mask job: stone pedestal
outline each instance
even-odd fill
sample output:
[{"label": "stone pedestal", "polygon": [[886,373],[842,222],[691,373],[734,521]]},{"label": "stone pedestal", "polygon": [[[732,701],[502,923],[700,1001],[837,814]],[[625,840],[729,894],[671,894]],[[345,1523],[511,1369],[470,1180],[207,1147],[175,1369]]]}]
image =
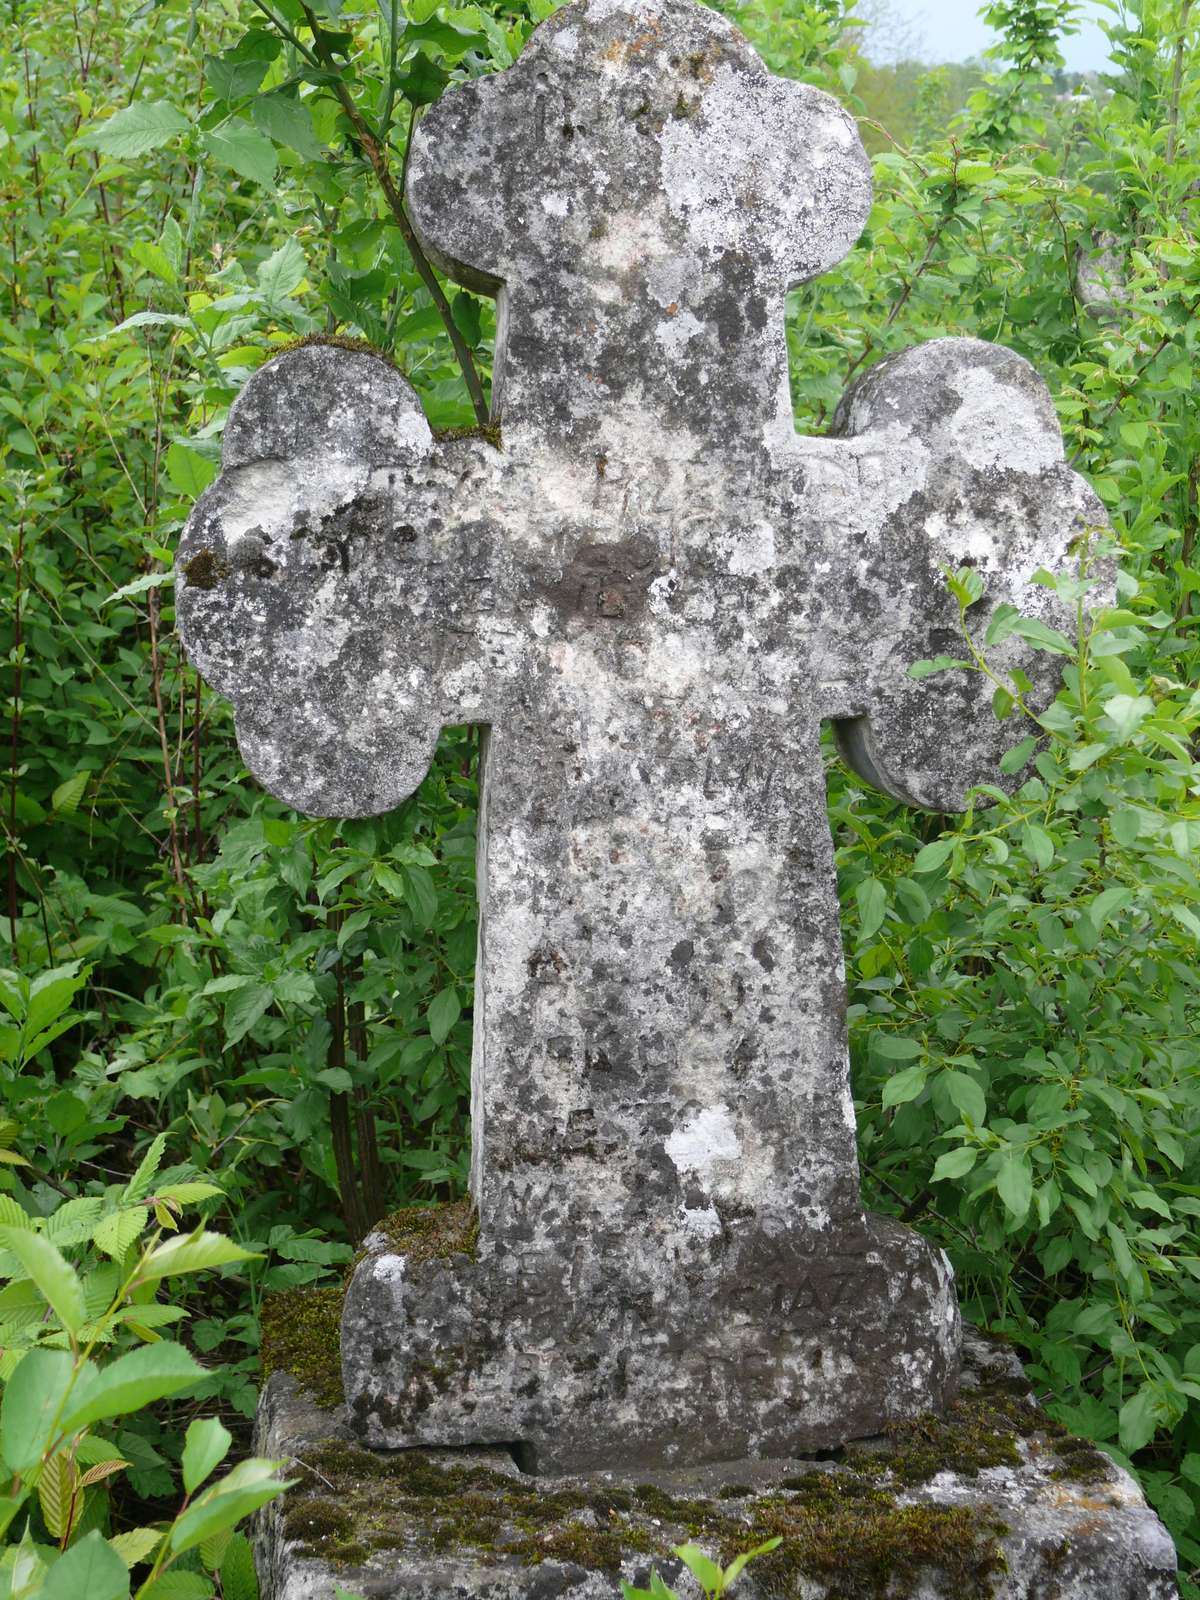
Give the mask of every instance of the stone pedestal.
[{"label": "stone pedestal", "polygon": [[670,1549],[691,1540],[721,1560],[779,1534],[780,1547],[751,1564],[737,1588],[744,1600],[1177,1600],[1176,1559],[1171,1540],[1130,1477],[1094,1448],[1065,1434],[1036,1407],[1015,1358],[969,1333],[962,1391],[944,1417],[923,1417],[897,1426],[888,1436],[847,1446],[832,1459],[719,1463],[700,1467],[549,1478],[523,1475],[508,1451],[497,1448],[370,1452],[353,1440],[343,1407],[321,1410],[284,1371],[274,1374],[264,1390],[256,1449],[288,1462],[298,1484],[259,1517],[258,1558],[263,1600],[332,1600],[339,1587],[366,1600],[557,1600],[616,1600],[622,1579],[644,1586],[653,1567],[688,1600],[699,1592]]}]

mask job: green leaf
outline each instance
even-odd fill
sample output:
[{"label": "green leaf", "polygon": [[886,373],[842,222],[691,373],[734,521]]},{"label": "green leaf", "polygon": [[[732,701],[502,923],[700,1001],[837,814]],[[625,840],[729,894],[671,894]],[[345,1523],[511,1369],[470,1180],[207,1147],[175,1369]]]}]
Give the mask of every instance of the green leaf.
[{"label": "green leaf", "polygon": [[450,75],[423,51],[419,51],[412,59],[408,73],[396,75],[395,84],[405,99],[415,106],[425,106],[438,100],[450,79]]},{"label": "green leaf", "polygon": [[305,277],[306,265],[303,253],[297,241],[290,237],[281,247],[263,261],[259,267],[256,278],[257,288],[269,310],[275,310],[283,300],[299,287]]},{"label": "green leaf", "polygon": [[100,1533],[94,1529],[52,1563],[37,1600],[126,1600],[130,1593],[129,1568]]},{"label": "green leaf", "polygon": [[719,1595],[723,1586],[723,1573],[721,1568],[696,1545],[688,1543],[673,1549],[673,1553],[684,1563],[708,1595]]},{"label": "green leaf", "polygon": [[913,871],[922,874],[936,871],[947,860],[953,849],[956,841],[952,838],[942,838],[924,846],[918,853],[913,863]]},{"label": "green leaf", "polygon": [[166,1144],[166,1134],[159,1134],[154,1138],[141,1162],[127,1185],[123,1197],[125,1204],[134,1204],[146,1197],[151,1191],[154,1179],[159,1169]]},{"label": "green leaf", "polygon": [[922,1055],[923,1047],[919,1041],[899,1035],[878,1030],[872,1033],[870,1039],[870,1049],[876,1055],[884,1059],[895,1060],[912,1060]]},{"label": "green leaf", "polygon": [[270,986],[253,983],[236,988],[226,1005],[224,1017],[226,1045],[230,1047],[240,1042],[261,1019],[274,1001],[274,991]]},{"label": "green leaf", "polygon": [[274,144],[247,122],[239,117],[203,135],[207,148],[214,159],[241,176],[266,187],[272,183],[278,164]]},{"label": "green leaf", "polygon": [[53,1441],[49,1430],[70,1388],[75,1373],[72,1358],[68,1351],[39,1348],[30,1351],[23,1356],[5,1387],[0,1409],[0,1450],[10,1473],[25,1475],[36,1465]]},{"label": "green leaf", "polygon": [[248,1540],[242,1533],[234,1533],[220,1562],[219,1574],[221,1585],[222,1600],[259,1600],[257,1580],[252,1549]]},{"label": "green leaf", "polygon": [[78,809],[92,774],[87,770],[80,770],[55,788],[51,800],[52,812],[64,816],[73,816]]},{"label": "green leaf", "polygon": [[888,1079],[883,1088],[882,1103],[884,1110],[916,1099],[924,1088],[929,1070],[923,1065],[915,1065],[899,1072]]},{"label": "green leaf", "polygon": [[86,1380],[81,1378],[64,1419],[65,1431],[74,1433],[102,1419],[131,1414],[157,1401],[181,1393],[206,1377],[206,1372],[182,1346],[159,1340],[136,1348],[101,1369],[89,1363]]},{"label": "green leaf", "polygon": [[194,1571],[173,1568],[163,1573],[145,1588],[139,1591],[138,1600],[208,1600],[214,1593],[212,1581],[202,1574]]},{"label": "green leaf", "polygon": [[232,1435],[215,1417],[193,1421],[188,1427],[182,1454],[182,1471],[185,1490],[192,1497],[201,1484],[206,1480],[225,1457],[232,1444]]},{"label": "green leaf", "polygon": [[131,1568],[147,1560],[160,1544],[164,1536],[161,1530],[145,1527],[141,1527],[110,1537],[109,1544],[127,1566]]},{"label": "green leaf", "polygon": [[1026,824],[1021,833],[1021,845],[1026,854],[1039,870],[1046,871],[1053,862],[1055,854],[1054,839],[1042,828],[1033,824]]},{"label": "green leaf", "polygon": [[937,1181],[960,1179],[972,1170],[978,1160],[978,1151],[968,1147],[960,1147],[946,1152],[939,1156],[932,1173],[932,1181]]},{"label": "green leaf", "polygon": [[139,1237],[146,1224],[148,1213],[146,1207],[139,1206],[123,1209],[101,1220],[97,1225],[92,1240],[100,1251],[116,1260],[122,1259],[130,1245]]},{"label": "green leaf", "polygon": [[1161,1399],[1157,1385],[1144,1385],[1137,1393],[1122,1405],[1119,1415],[1119,1436],[1122,1449],[1131,1454],[1141,1449],[1152,1440],[1157,1430],[1161,1412]]},{"label": "green leaf", "polygon": [[304,101],[282,92],[274,92],[259,96],[251,105],[251,115],[260,131],[277,143],[293,150],[305,160],[318,161],[324,159],[324,149],[314,130],[311,111]]},{"label": "green leaf", "polygon": [[977,1081],[966,1073],[953,1069],[948,1069],[942,1073],[942,1083],[952,1103],[959,1112],[978,1127],[985,1123],[987,1107],[985,1094]]},{"label": "green leaf", "polygon": [[1023,1151],[1009,1150],[1002,1155],[997,1170],[996,1187],[999,1197],[1016,1223],[1023,1222],[1028,1213],[1032,1200],[1032,1176],[1029,1158]]},{"label": "green leaf", "polygon": [[72,1334],[77,1333],[87,1319],[83,1291],[76,1271],[54,1245],[45,1237],[22,1228],[0,1226],[0,1246],[15,1255],[54,1312],[62,1327]]},{"label": "green leaf", "polygon": [[859,933],[860,940],[869,940],[883,924],[887,907],[887,895],[883,883],[872,877],[863,880],[856,886],[855,895],[860,920]]},{"label": "green leaf", "polygon": [[193,1234],[173,1238],[155,1248],[142,1268],[141,1281],[148,1282],[171,1276],[186,1274],[259,1258],[257,1253],[245,1250],[224,1236],[198,1228]]},{"label": "green leaf", "polygon": [[1154,701],[1148,697],[1119,694],[1112,696],[1104,705],[1105,718],[1111,725],[1118,743],[1127,743],[1137,731],[1142,721],[1154,712]]},{"label": "green leaf", "polygon": [[428,1009],[427,1018],[430,1035],[438,1045],[443,1043],[460,1016],[461,1008],[456,988],[451,987],[440,992],[431,1003]]},{"label": "green leaf", "polygon": [[194,1548],[224,1529],[233,1527],[246,1516],[284,1491],[288,1484],[275,1475],[279,1464],[252,1457],[241,1463],[216,1484],[202,1494],[197,1502],[179,1515],[170,1532],[170,1546],[178,1555]]},{"label": "green leaf", "polygon": [[106,120],[92,124],[81,136],[79,143],[119,159],[137,157],[163,146],[176,136],[189,130],[192,122],[173,105],[164,101],[142,101],[127,107]]},{"label": "green leaf", "polygon": [[1019,772],[1027,765],[1038,743],[1037,737],[1032,735],[1021,741],[1004,754],[999,764],[1002,773],[1010,776]]},{"label": "green leaf", "polygon": [[171,443],[167,451],[165,461],[167,477],[172,487],[180,494],[191,499],[197,498],[216,476],[218,470],[216,464],[181,442]]}]

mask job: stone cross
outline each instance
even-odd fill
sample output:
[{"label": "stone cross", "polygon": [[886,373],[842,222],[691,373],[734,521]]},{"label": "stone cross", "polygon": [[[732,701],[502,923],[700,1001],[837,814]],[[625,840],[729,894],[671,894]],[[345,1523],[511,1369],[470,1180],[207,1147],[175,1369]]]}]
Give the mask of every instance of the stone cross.
[{"label": "stone cross", "polygon": [[[690,0],[573,0],[538,28],[514,68],[455,87],[420,123],[409,163],[408,206],[431,257],[454,279],[499,299],[494,405],[503,440],[434,438],[406,379],[383,358],[322,346],[295,349],[256,372],[228,418],[222,476],[197,505],[182,546],[178,616],[193,661],[233,701],[246,764],[282,800],[312,815],[361,816],[395,807],[422,780],[444,725],[486,726],[472,1108],[475,1248],[428,1259],[376,1240],[350,1287],[343,1327],[344,1373],[353,1426],[372,1445],[519,1443],[542,1471],[800,1454],[943,1403],[956,1385],[959,1329],[949,1265],[919,1235],[862,1209],[848,1078],[844,975],[818,730],[828,718],[857,772],[906,802],[955,808],[1013,738],[990,714],[990,684],[966,671],[913,681],[912,661],[961,648],[943,569],[974,566],[988,586],[973,618],[1004,602],[1045,616],[1052,599],[1032,574],[1067,564],[1072,542],[1103,513],[1067,465],[1048,392],[1023,358],[975,340],[941,339],[880,363],[846,396],[828,437],[794,433],[784,332],[784,295],[848,253],[871,206],[870,169],[849,115],[816,88],[774,78],[731,23]],[[1011,640],[999,662],[1039,672]]]}]

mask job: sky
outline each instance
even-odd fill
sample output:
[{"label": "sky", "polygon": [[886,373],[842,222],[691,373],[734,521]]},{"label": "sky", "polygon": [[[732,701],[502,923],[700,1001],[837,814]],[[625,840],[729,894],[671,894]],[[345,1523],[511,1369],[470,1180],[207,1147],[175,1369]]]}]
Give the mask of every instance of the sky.
[{"label": "sky", "polygon": [[[996,41],[995,32],[977,18],[976,12],[981,0],[891,0],[890,8],[897,16],[913,23],[923,37],[925,59],[932,61],[962,61],[980,52]],[[1102,9],[1088,1],[1083,7],[1083,21],[1079,32],[1063,41],[1063,52],[1068,70],[1084,71],[1103,69],[1106,59],[1107,41],[1094,20]]]}]

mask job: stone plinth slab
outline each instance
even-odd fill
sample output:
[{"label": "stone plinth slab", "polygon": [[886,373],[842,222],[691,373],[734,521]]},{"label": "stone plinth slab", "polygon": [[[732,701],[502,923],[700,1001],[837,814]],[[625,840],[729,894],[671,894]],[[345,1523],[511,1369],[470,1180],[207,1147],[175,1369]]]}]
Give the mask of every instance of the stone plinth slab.
[{"label": "stone plinth slab", "polygon": [[281,1372],[269,1379],[260,1409],[258,1451],[289,1460],[298,1484],[260,1517],[257,1552],[264,1600],[332,1600],[338,1586],[367,1600],[611,1600],[623,1579],[644,1586],[653,1566],[689,1600],[699,1593],[670,1549],[689,1540],[722,1559],[779,1534],[780,1547],[751,1565],[738,1587],[739,1600],[1177,1600],[1173,1543],[1129,1476],[1092,1447],[1063,1433],[1036,1408],[1014,1358],[969,1335],[962,1394],[944,1418],[915,1418],[884,1437],[848,1447],[832,1460],[753,1461],[642,1473],[617,1470],[567,1478],[529,1477],[501,1450],[410,1450],[377,1455],[353,1441],[344,1410],[321,1411]]}]

